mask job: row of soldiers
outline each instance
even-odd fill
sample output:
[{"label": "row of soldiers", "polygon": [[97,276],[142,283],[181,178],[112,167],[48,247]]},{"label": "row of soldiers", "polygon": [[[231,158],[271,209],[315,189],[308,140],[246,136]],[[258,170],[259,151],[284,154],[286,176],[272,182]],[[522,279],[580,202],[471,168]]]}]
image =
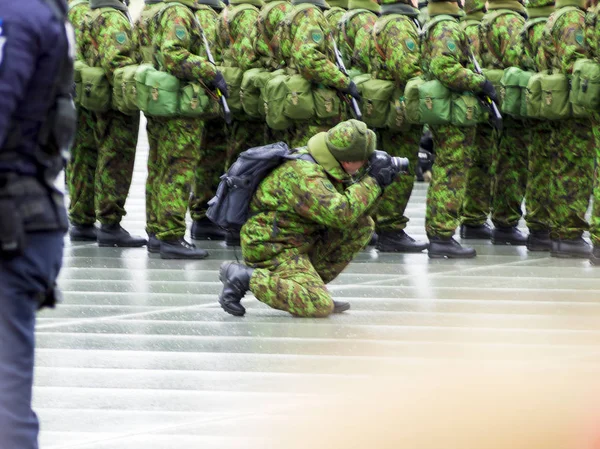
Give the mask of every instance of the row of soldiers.
[{"label": "row of soldiers", "polygon": [[[103,66],[109,76],[118,67],[143,60],[184,80],[200,81],[227,94],[227,87],[217,68],[208,62],[201,34],[207,37],[218,63],[247,70],[254,67],[281,68],[360,100],[357,86],[334,62],[332,39],[352,69],[393,81],[401,88],[416,75],[437,79],[452,89],[497,98],[491,82],[475,71],[469,58],[471,48],[486,68],[521,67],[536,71],[551,67],[569,74],[576,59],[587,55],[598,58],[596,21],[586,27],[582,0],[532,0],[526,8],[517,0],[468,1],[465,14],[457,2],[433,1],[426,6],[429,20],[421,30],[417,3],[406,0],[350,0],[348,4],[318,0],[271,1],[255,0],[233,0],[228,7],[216,0],[148,1],[135,28],[129,22],[125,5],[116,0],[72,0],[71,19],[77,30],[79,56],[89,64]],[[429,257],[475,257],[475,250],[463,246],[452,238],[459,224],[462,238],[489,238],[496,244],[528,245],[529,250],[552,250],[553,256],[588,257],[591,249],[580,236],[587,227],[584,216],[592,187],[594,148],[592,120],[573,119],[554,123],[506,118],[503,131],[494,131],[487,124],[474,127],[430,126],[436,146],[436,163],[427,199],[426,230],[430,243],[416,241],[404,232],[408,219],[404,214],[415,176],[402,176],[387,189],[374,214],[379,251],[419,252],[429,247]],[[229,126],[221,119],[207,120],[149,117],[147,128],[150,146],[146,192],[148,249],[166,258],[203,258],[208,254],[183,240],[187,207],[193,216],[193,239],[222,239],[224,234],[205,218],[207,202],[213,194],[220,174],[242,149],[282,139],[294,147],[304,146],[312,135],[330,128],[334,123],[318,121],[295,123],[288,131],[271,131],[262,122],[237,116]],[[80,129],[69,170],[71,238],[97,240],[102,245],[137,246],[146,241],[129,235],[119,225],[130,182],[138,120],[113,111],[103,115],[80,110]],[[401,132],[378,129],[379,147],[392,155],[408,157],[414,170],[422,127],[408,124]],[[529,238],[517,229],[523,197],[526,201]],[[600,247],[599,219],[593,218],[592,243]],[[556,8],[570,8],[556,23],[548,19]],[[103,226],[97,232],[93,225],[97,218]],[[485,223],[491,213],[494,230]],[[596,14],[598,6],[590,6],[590,15]]]}]

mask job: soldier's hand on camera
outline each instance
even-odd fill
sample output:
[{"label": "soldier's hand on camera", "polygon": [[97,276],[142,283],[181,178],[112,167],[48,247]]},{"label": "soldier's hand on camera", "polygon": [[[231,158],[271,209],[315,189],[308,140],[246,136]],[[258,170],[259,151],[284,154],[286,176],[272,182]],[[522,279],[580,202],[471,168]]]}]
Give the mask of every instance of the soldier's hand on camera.
[{"label": "soldier's hand on camera", "polygon": [[226,98],[228,98],[228,90],[226,82],[221,72],[217,72],[216,76],[215,77],[211,82],[214,87],[220,91],[222,95]]},{"label": "soldier's hand on camera", "polygon": [[345,93],[351,96],[357,100],[361,100],[361,96],[356,85],[352,80],[350,84],[347,89],[342,89],[341,92]]},{"label": "soldier's hand on camera", "polygon": [[397,175],[402,169],[400,165],[393,163],[393,159],[390,155],[383,151],[375,150],[369,159],[369,167],[368,172],[377,182],[382,189],[384,189],[392,183]]},{"label": "soldier's hand on camera", "polygon": [[480,95],[489,97],[492,101],[497,102],[498,100],[497,94],[495,89],[492,83],[488,80],[485,80],[481,85],[481,87],[482,91]]}]

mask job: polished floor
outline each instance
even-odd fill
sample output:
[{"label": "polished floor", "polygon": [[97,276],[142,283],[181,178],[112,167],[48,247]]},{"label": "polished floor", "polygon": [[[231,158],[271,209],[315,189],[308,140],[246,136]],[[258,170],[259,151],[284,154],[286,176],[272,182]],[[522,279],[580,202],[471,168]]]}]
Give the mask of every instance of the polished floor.
[{"label": "polished floor", "polygon": [[[464,261],[429,260],[425,254],[411,255],[379,254],[373,249],[365,250],[330,287],[333,297],[352,302],[351,312],[321,320],[297,319],[264,306],[249,295],[244,301],[248,313],[243,319],[226,315],[215,301],[220,288],[217,271],[221,262],[235,257],[234,251],[217,242],[207,244],[211,257],[203,262],[164,261],[142,249],[114,249],[67,242],[60,283],[66,299],[56,310],[42,311],[37,324],[37,363],[34,404],[42,424],[40,439],[42,449],[88,448],[92,449],[219,448],[265,448],[271,431],[293,425],[286,419],[289,410],[316,407],[338,387],[397,373],[405,375],[422,370],[443,370],[462,362],[481,366],[524,367],[551,369],[580,361],[594,367],[600,362],[600,267],[591,267],[587,261],[553,259],[547,254],[528,254],[524,248],[492,246],[489,242],[477,242],[478,258]],[[133,232],[143,234],[146,140],[142,136],[124,227]],[[417,184],[408,209],[410,235],[424,239],[425,184]]]}]

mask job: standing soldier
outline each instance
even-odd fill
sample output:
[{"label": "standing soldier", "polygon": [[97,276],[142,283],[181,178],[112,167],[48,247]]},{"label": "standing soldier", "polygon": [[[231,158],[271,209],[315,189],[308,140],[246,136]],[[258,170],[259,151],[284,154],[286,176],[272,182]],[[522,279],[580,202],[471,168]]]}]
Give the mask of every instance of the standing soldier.
[{"label": "standing soldier", "polygon": [[[148,175],[147,176],[145,192],[146,214],[146,231],[148,235],[147,249],[149,253],[156,253],[160,252],[160,243],[156,237],[158,219],[156,214],[158,214],[156,200],[158,186],[158,138],[156,124],[153,117],[147,116],[147,123],[146,128],[149,146],[147,166]],[[135,27],[135,40],[140,50],[143,64],[152,64],[153,52],[153,40],[156,29],[155,15],[161,10],[163,4],[163,0],[145,0],[145,5]]]},{"label": "standing soldier", "polygon": [[[433,177],[427,194],[426,231],[430,241],[429,258],[471,258],[476,256],[475,249],[463,247],[452,238],[459,223],[459,215],[466,185],[465,167],[473,145],[476,131],[475,127],[459,127],[450,124],[431,126],[436,152],[436,162],[433,168]],[[467,67],[469,63],[467,39],[458,21],[462,13],[457,2],[435,1],[429,3],[428,9],[431,19],[424,31],[422,51],[423,65],[426,75],[436,79],[449,88],[458,91],[468,91],[484,94],[496,100],[496,94],[492,84],[484,76],[475,73]]]},{"label": "standing soldier", "polygon": [[258,29],[258,34],[257,38],[256,49],[262,62],[262,66],[270,70],[279,68],[283,61],[279,61],[273,47],[273,40],[279,27],[281,26],[286,16],[292,10],[292,4],[286,0],[267,0],[261,10],[257,21]]},{"label": "standing soldier", "polygon": [[[484,145],[477,151],[492,151],[492,187],[491,198],[492,220],[495,227],[490,238],[494,244],[526,245],[527,237],[517,227],[522,214],[521,205],[524,197],[527,179],[527,138],[528,134],[524,121],[507,116],[503,117],[503,128],[501,132],[482,126],[477,129],[482,133],[479,143]],[[525,7],[517,0],[489,0],[488,11],[483,18],[480,27],[480,55],[484,68],[501,70],[511,67],[520,67],[523,59],[519,37],[525,23],[526,13]],[[484,181],[479,188],[484,190],[489,184]],[[479,210],[480,215],[487,215],[487,211]],[[472,185],[473,190],[478,188]]]},{"label": "standing soldier", "polygon": [[[166,259],[201,259],[208,256],[207,251],[197,248],[184,239],[186,228],[185,215],[187,210],[195,170],[200,162],[200,145],[203,135],[204,123],[201,119],[176,116],[171,118],[157,118],[159,173],[159,186],[156,199],[158,218],[157,232],[156,236],[160,242],[160,257]],[[227,86],[221,73],[206,59],[200,26],[194,13],[199,7],[195,0],[165,0],[165,5],[161,11],[154,41],[155,52],[153,56],[155,67],[163,70],[183,81],[194,82],[201,81],[205,84],[214,86],[227,96]]]},{"label": "standing soldier", "polygon": [[348,8],[348,0],[331,0],[327,3],[330,5],[330,9],[327,10],[323,13],[334,35],[334,39],[339,42],[338,30],[337,26],[341,18],[346,12]]},{"label": "standing soldier", "polygon": [[[549,146],[554,149],[552,164],[552,181],[548,190],[551,197],[551,208],[552,226],[549,233],[552,243],[551,256],[566,258],[589,258],[591,247],[582,237],[583,232],[589,228],[585,218],[593,186],[594,158],[594,140],[590,118],[571,118],[554,123]],[[544,29],[543,48],[548,69],[556,70],[568,76],[572,74],[574,64],[577,59],[585,57],[585,19],[584,10],[585,0],[556,0],[556,11],[549,18]]]},{"label": "standing soldier", "polygon": [[[195,240],[224,240],[225,232],[215,225],[206,217],[207,203],[214,195],[221,176],[225,170],[228,144],[228,131],[225,121],[220,116],[206,121],[203,134],[200,162],[195,172],[192,195],[189,207],[192,220],[191,237]],[[222,60],[221,53],[217,43],[217,24],[220,12],[225,8],[225,4],[219,0],[199,0],[195,14],[202,28],[216,63],[221,64]]]},{"label": "standing soldier", "polygon": [[[381,16],[374,25],[374,30],[367,36],[372,39],[370,60],[371,66],[369,70],[375,78],[394,81],[397,87],[403,90],[410,79],[421,75],[421,56],[419,42],[418,10],[411,4],[410,0],[384,0],[381,9]],[[404,215],[414,184],[414,171],[417,163],[419,143],[422,135],[422,126],[406,124],[400,132],[382,128],[379,132],[383,150],[394,156],[400,156],[408,158],[410,162],[410,170],[408,175],[399,177],[387,188],[378,205],[375,216],[378,250],[384,252],[420,252],[427,248],[427,243],[416,241],[404,232],[409,219]],[[363,34],[359,34],[356,41],[354,59],[361,60],[360,50],[369,47],[363,40]]]},{"label": "standing soldier", "polygon": [[[322,12],[330,7],[324,0],[295,0],[291,3],[295,6],[287,16],[285,26],[289,26],[289,33],[285,33],[279,44],[279,48],[290,48],[289,54],[283,54],[288,69],[297,72],[306,79],[315,83],[319,83],[359,99],[360,95],[356,86],[336,65],[333,61],[332,53],[329,43],[330,30]],[[291,146],[296,147],[306,146],[310,137],[331,127],[331,123],[322,123],[317,119],[304,123],[296,123],[292,131]]]},{"label": "standing soldier", "polygon": [[[548,187],[552,181],[551,165],[555,148],[549,144],[551,140],[552,130],[555,124],[548,120],[528,119],[527,126],[529,130],[528,143],[528,163],[529,167],[525,199],[527,213],[525,217],[529,231],[527,245],[528,251],[551,251],[550,235],[551,219],[551,198],[548,192]],[[527,6],[528,19],[522,32],[523,62],[523,68],[535,72],[541,72],[547,65],[541,43],[547,20],[554,10],[554,0],[529,0]]]},{"label": "standing soldier", "polygon": [[[93,125],[85,121],[80,121],[79,135],[94,135],[95,149],[85,145],[78,146],[73,154],[69,169],[70,191],[78,193],[71,200],[69,215],[73,227],[72,234],[76,240],[92,239],[95,233],[94,224],[97,216],[102,228],[96,233],[99,246],[139,247],[147,243],[142,237],[132,236],[120,226],[121,219],[126,213],[124,207],[131,183],[139,124],[139,114],[130,116],[115,110],[104,112],[92,112]],[[115,70],[137,63],[136,47],[132,37],[132,28],[126,4],[118,0],[109,3],[98,0],[90,0],[91,12],[77,26],[86,28],[79,33],[78,58],[89,66],[102,68],[111,85]]]},{"label": "standing soldier", "polygon": [[342,16],[337,24],[337,33],[338,45],[346,64],[346,68],[353,68],[363,73],[367,73],[369,69],[369,62],[372,31],[381,9],[378,3],[374,0],[350,0],[348,6],[348,11]]}]

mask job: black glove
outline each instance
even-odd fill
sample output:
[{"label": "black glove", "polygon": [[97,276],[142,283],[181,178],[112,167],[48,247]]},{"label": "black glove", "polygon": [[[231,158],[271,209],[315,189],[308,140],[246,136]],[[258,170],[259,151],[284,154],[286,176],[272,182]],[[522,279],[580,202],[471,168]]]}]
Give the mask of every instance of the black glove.
[{"label": "black glove", "polygon": [[488,97],[493,101],[497,103],[498,99],[496,91],[492,83],[488,80],[485,80],[481,85],[482,92],[478,95],[482,97],[488,96],[486,97]]},{"label": "black glove", "polygon": [[395,164],[392,157],[383,151],[375,150],[369,159],[369,165],[368,172],[377,182],[382,189],[390,185],[394,180],[397,174],[402,170],[402,166],[399,164]]},{"label": "black glove", "polygon": [[228,90],[226,82],[221,72],[217,72],[216,76],[215,77],[211,82],[214,88],[219,89],[222,95],[226,98],[228,98]]},{"label": "black glove", "polygon": [[340,91],[351,96],[357,100],[361,100],[361,96],[356,85],[352,80],[349,85],[347,89],[343,89]]}]

